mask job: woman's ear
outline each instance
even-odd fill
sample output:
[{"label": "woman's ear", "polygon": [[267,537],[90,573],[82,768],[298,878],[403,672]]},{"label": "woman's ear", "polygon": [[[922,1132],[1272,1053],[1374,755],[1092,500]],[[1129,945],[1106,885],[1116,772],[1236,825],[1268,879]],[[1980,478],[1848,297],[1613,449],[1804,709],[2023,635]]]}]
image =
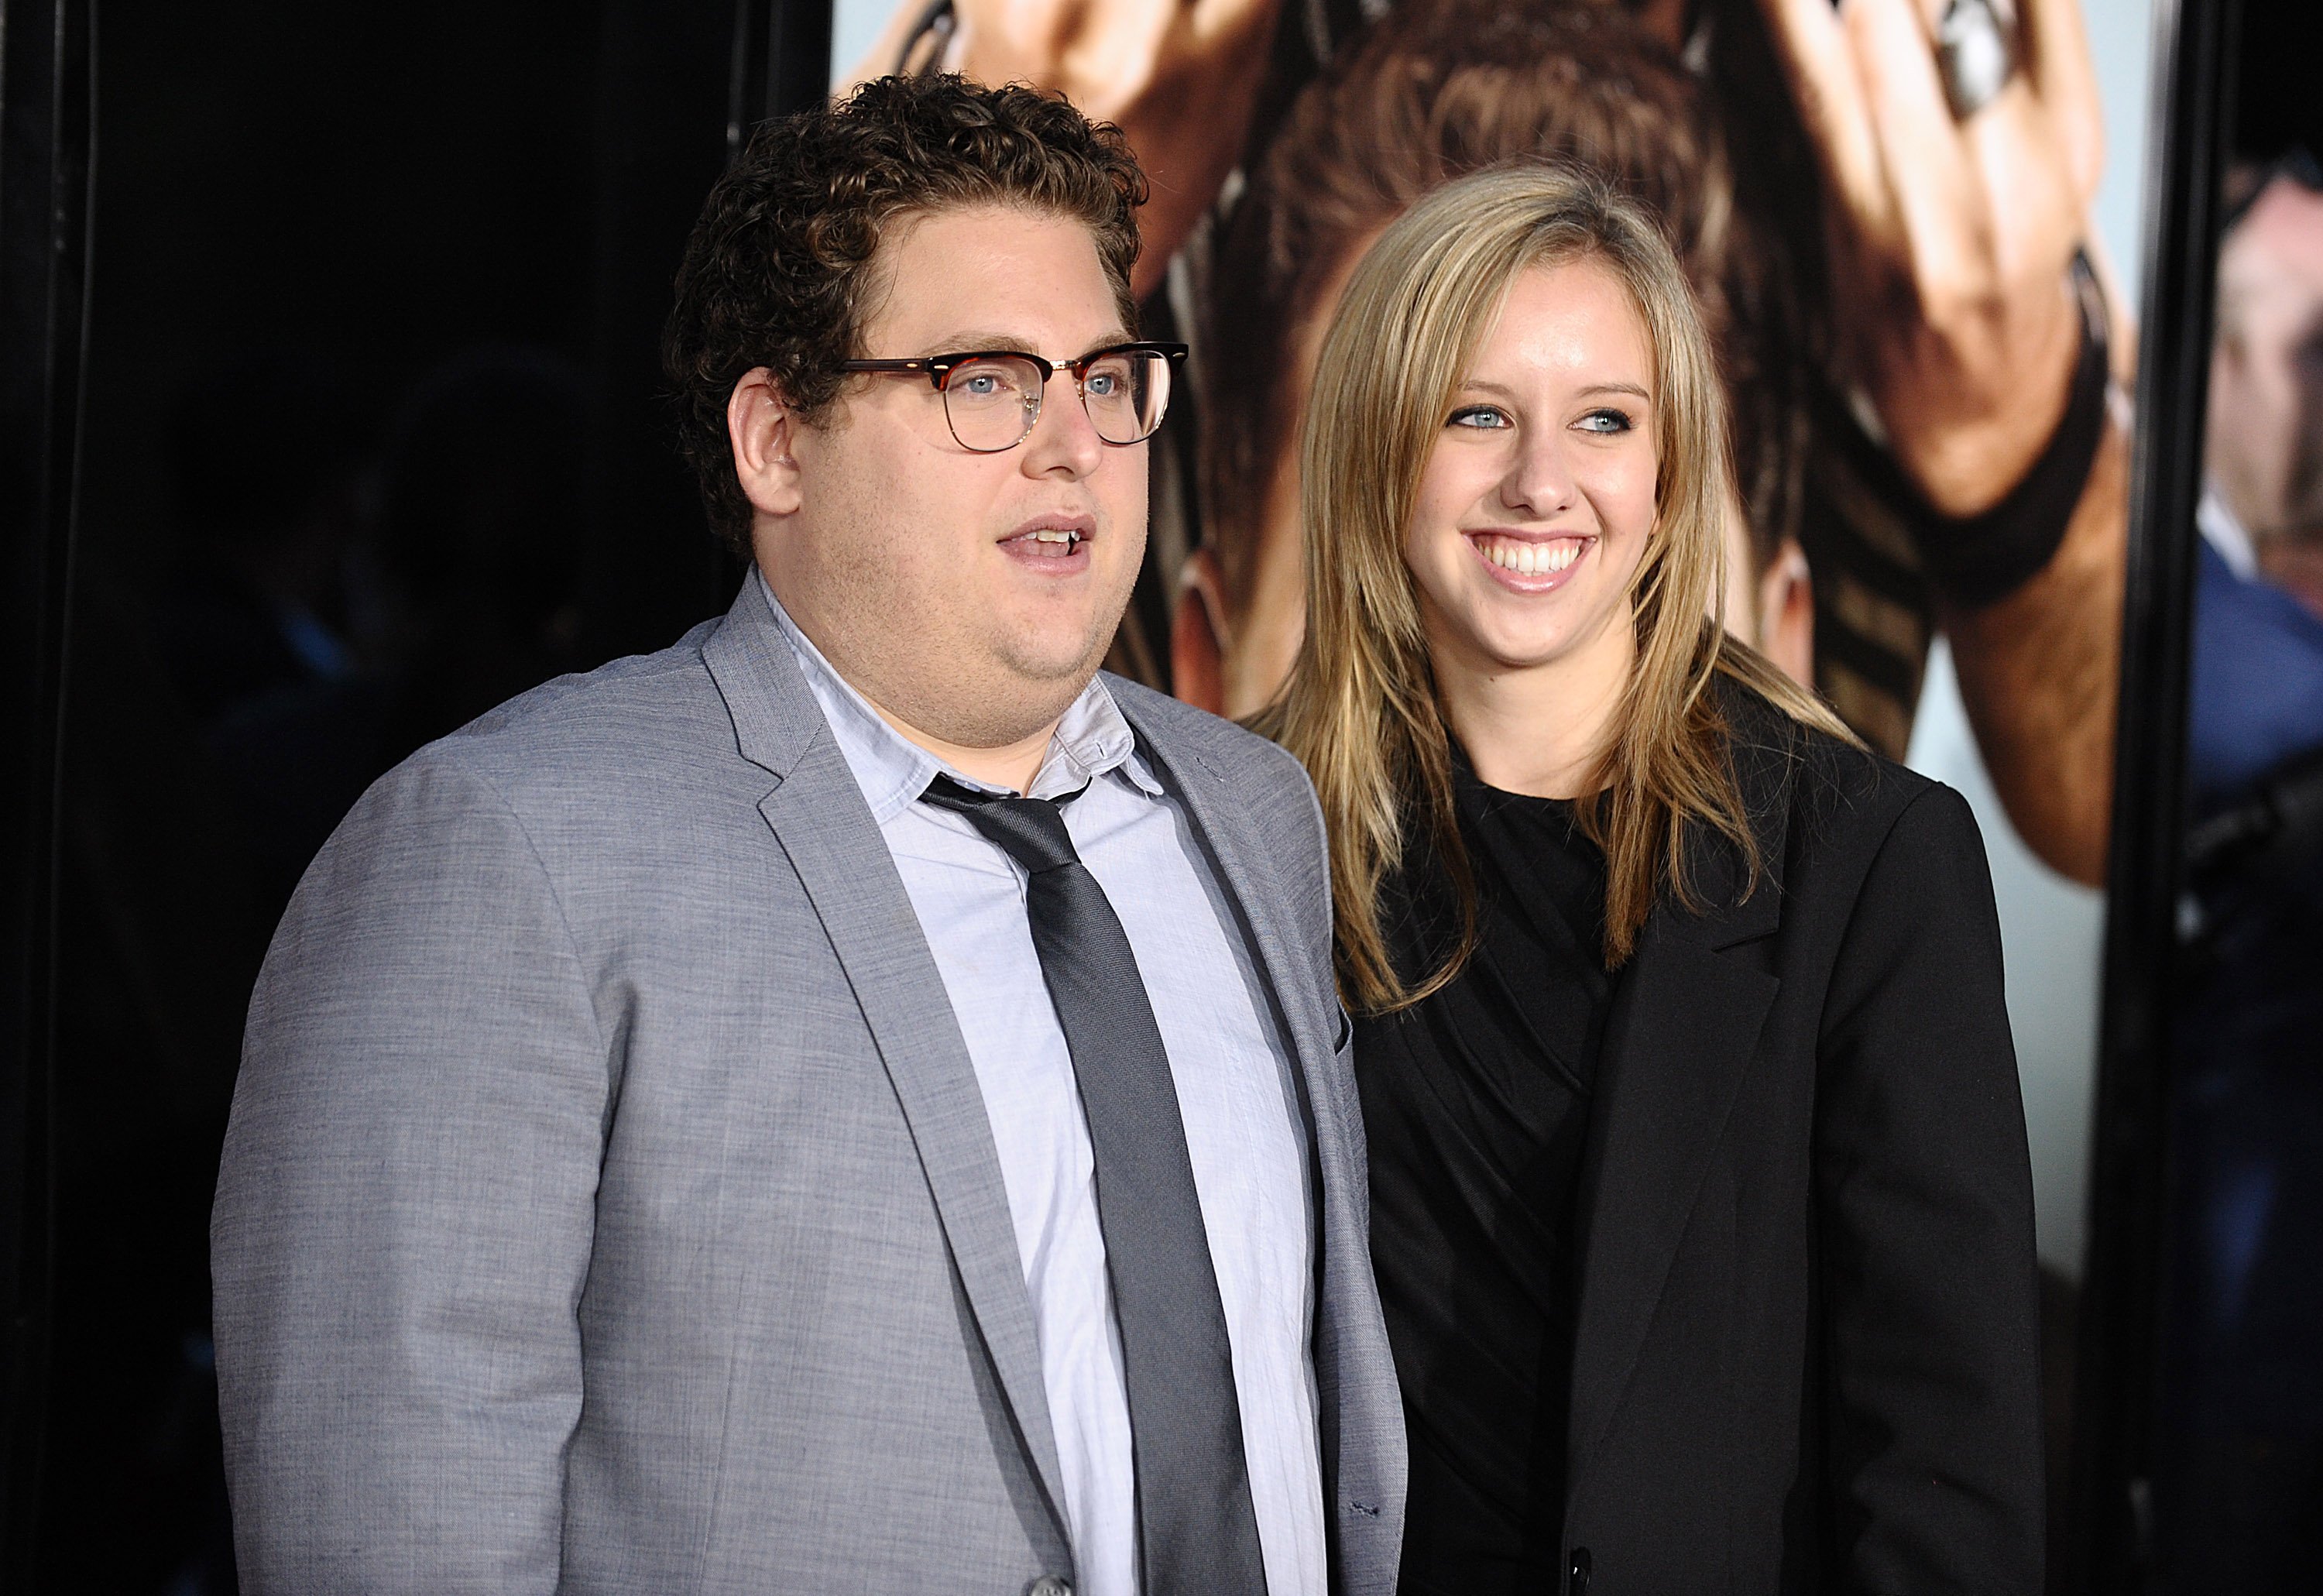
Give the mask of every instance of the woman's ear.
[{"label": "woman's ear", "polygon": [[794,447],[800,422],[766,367],[758,367],[744,374],[730,392],[726,412],[730,443],[739,485],[757,513],[783,518],[800,509],[803,496]]},{"label": "woman's ear", "polygon": [[1217,715],[1224,712],[1224,665],[1228,636],[1224,619],[1224,583],[1215,551],[1207,545],[1193,551],[1181,566],[1171,629],[1171,680],[1174,694],[1181,701]]}]

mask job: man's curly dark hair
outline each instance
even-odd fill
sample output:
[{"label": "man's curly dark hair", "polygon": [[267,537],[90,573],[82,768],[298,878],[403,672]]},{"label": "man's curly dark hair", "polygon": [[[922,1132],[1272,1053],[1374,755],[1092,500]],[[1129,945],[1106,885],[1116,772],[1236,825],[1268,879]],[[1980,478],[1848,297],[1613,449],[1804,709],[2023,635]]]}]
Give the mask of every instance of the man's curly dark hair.
[{"label": "man's curly dark hair", "polygon": [[680,400],[683,452],[696,472],[713,531],[747,559],[752,513],[737,480],[725,419],[730,394],[745,373],[764,365],[794,410],[811,425],[825,415],[847,379],[839,363],[868,355],[860,342],[879,287],[874,270],[881,239],[899,218],[989,203],[1048,212],[1088,225],[1127,329],[1136,328],[1129,273],[1140,248],[1134,210],[1146,197],[1146,181],[1118,128],[1090,122],[1061,96],[1015,86],[988,89],[953,74],[872,80],[845,100],[765,123],[711,193],[687,245],[664,340],[664,365]]}]

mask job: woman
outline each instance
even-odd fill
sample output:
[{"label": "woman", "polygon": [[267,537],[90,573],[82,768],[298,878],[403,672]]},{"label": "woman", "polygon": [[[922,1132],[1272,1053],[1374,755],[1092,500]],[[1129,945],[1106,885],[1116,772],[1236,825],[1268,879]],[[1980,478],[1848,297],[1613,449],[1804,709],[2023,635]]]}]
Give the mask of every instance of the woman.
[{"label": "woman", "polygon": [[1310,770],[1330,829],[1338,960],[1371,1142],[1374,1255],[1406,1402],[1411,1452],[1404,1591],[2037,1591],[2043,1573],[2031,1188],[1990,890],[1975,823],[1958,795],[1863,751],[1818,703],[1705,619],[1719,591],[1726,463],[1715,369],[1679,268],[1648,214],[1581,173],[1522,164],[1463,179],[1408,211],[1356,269],[1323,346],[1303,445],[1309,625],[1291,681],[1262,725]]}]

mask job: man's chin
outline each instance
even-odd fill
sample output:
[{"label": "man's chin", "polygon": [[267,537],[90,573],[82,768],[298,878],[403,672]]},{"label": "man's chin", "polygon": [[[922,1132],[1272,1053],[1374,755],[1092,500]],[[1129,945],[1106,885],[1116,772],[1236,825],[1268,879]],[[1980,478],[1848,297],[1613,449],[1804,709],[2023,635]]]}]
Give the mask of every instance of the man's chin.
[{"label": "man's chin", "polygon": [[1067,620],[1063,618],[1042,618],[1004,630],[994,637],[994,656],[1005,670],[1028,683],[1065,688],[1076,694],[1099,667],[1117,629],[1125,605],[1115,608],[1102,623],[1087,614]]},{"label": "man's chin", "polygon": [[895,697],[910,700],[918,716],[895,706],[923,730],[966,747],[997,748],[1015,743],[1053,723],[1070,707],[1098,670],[1110,642],[1110,631],[1099,639],[1083,636],[1046,646],[1037,635],[996,637],[984,657],[924,661],[925,666],[944,672],[941,681],[922,678],[918,692],[898,692]]},{"label": "man's chin", "polygon": [[1020,687],[1024,702],[1055,705],[1044,715],[1027,710],[1027,716],[1035,722],[1062,713],[1098,672],[1106,653],[1106,645],[1060,655],[1022,655],[1003,660],[1007,673]]}]

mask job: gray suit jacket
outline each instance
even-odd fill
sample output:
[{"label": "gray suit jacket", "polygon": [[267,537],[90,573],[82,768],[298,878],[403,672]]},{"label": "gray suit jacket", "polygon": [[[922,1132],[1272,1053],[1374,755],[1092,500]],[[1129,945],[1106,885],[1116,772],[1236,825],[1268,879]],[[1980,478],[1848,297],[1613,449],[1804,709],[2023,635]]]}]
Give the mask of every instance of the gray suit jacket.
[{"label": "gray suit jacket", "polygon": [[[416,755],[369,791],[310,868],[278,932],[254,995],[212,1225],[217,1371],[242,1579],[252,1592],[1015,1592],[1073,1569],[1032,1315],[983,1100],[938,974],[889,854],[755,582],[728,613],[666,650],[541,687]],[[1365,1149],[1331,968],[1320,814],[1299,767],[1263,740],[1129,683],[1109,685],[1228,883],[1299,1066],[1320,1199],[1315,1348],[1336,1590],[1386,1596],[1399,1556],[1404,1467],[1400,1403],[1368,1260]]]}]

